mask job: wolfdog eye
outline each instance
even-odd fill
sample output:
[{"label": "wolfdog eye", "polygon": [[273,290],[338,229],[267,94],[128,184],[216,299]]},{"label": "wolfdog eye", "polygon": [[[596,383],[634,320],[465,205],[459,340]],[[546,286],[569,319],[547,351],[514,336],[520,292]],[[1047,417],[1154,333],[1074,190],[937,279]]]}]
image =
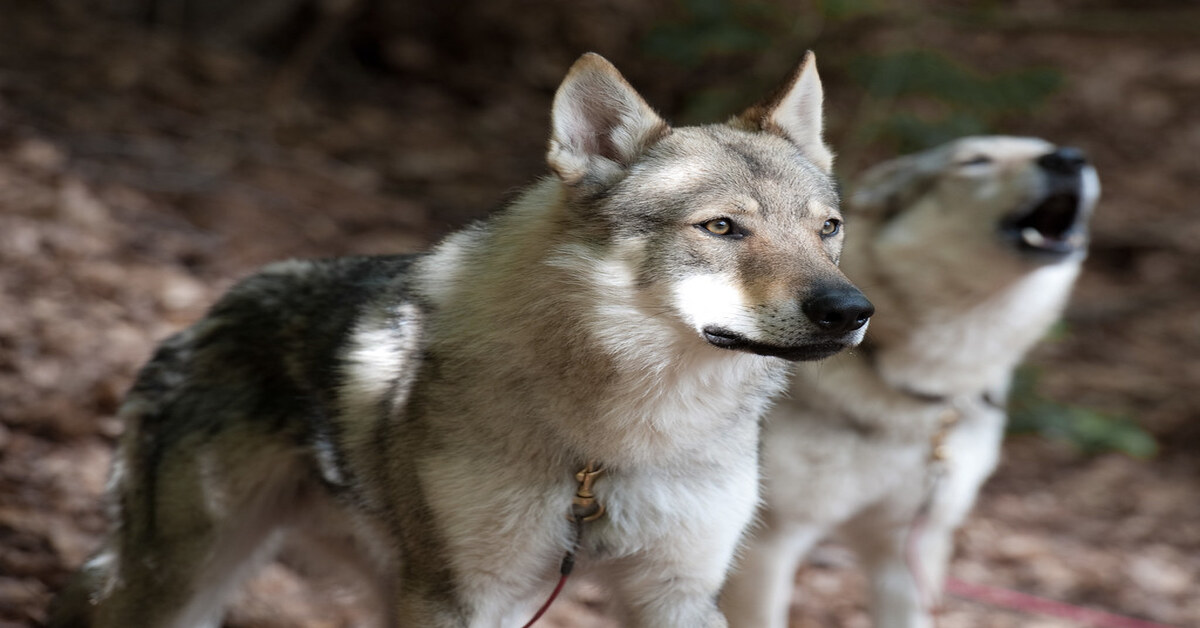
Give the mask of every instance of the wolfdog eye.
[{"label": "wolfdog eye", "polygon": [[967,166],[984,165],[992,163],[992,159],[988,156],[984,155],[975,155],[958,161],[956,165],[961,166]]},{"label": "wolfdog eye", "polygon": [[824,223],[820,233],[822,237],[831,237],[835,235],[840,231],[841,221],[837,219],[827,219]]},{"label": "wolfdog eye", "polygon": [[728,235],[732,233],[734,229],[733,222],[726,218],[718,218],[699,225],[709,232],[715,235]]}]

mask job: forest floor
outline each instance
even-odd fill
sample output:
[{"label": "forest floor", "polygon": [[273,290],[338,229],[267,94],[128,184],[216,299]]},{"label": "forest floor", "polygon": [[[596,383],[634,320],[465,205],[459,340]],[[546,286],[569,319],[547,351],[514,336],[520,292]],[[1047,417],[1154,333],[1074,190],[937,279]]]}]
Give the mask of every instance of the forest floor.
[{"label": "forest floor", "polygon": [[[195,320],[231,282],[263,263],[281,258],[414,251],[490,208],[541,171],[549,98],[563,70],[590,39],[624,67],[636,53],[609,40],[613,20],[574,24],[587,33],[540,56],[509,55],[520,76],[507,81],[486,50],[445,67],[434,81],[427,47],[396,45],[412,70],[403,88],[321,98],[307,95],[275,107],[263,96],[277,68],[272,62],[99,20],[64,3],[25,3],[0,19],[0,626],[37,626],[52,593],[93,549],[106,523],[100,499],[119,426],[113,410],[155,342]],[[1009,438],[1002,463],[959,536],[951,577],[967,584],[1000,587],[1182,628],[1200,626],[1200,238],[1200,60],[1191,32],[1136,28],[1020,28],[983,32],[943,26],[922,30],[922,41],[1000,69],[1038,63],[1059,68],[1067,83],[1048,105],[1004,131],[1081,145],[1098,164],[1105,192],[1095,220],[1092,253],[1060,334],[1033,354],[1039,395],[1060,403],[1132,416],[1159,441],[1159,452],[1149,459],[1081,451],[1069,442],[1031,435]],[[283,567],[274,567],[244,594],[229,622],[241,626],[342,626],[357,617],[346,591],[312,591]],[[792,626],[866,626],[862,578],[844,549],[828,543],[799,575]],[[939,627],[1070,627],[1090,624],[999,608],[966,595],[949,596]],[[591,585],[576,590],[546,625],[611,626]],[[831,105],[830,138],[836,149],[855,109],[833,61],[822,68]],[[885,40],[894,34],[876,25],[875,36]]]}]

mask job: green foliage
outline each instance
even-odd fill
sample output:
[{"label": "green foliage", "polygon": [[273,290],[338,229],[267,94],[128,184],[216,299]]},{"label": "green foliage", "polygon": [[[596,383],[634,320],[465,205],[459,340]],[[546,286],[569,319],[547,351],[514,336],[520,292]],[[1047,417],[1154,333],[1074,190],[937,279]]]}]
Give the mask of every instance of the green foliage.
[{"label": "green foliage", "polygon": [[932,120],[906,113],[895,113],[881,120],[870,128],[872,134],[894,140],[899,148],[899,152],[910,152],[936,145],[967,135],[986,134],[989,130],[988,125],[977,116],[962,112],[952,112],[944,117]]},{"label": "green foliage", "polygon": [[[1039,106],[1061,86],[1062,78],[1057,71],[1049,69],[1032,69],[987,76],[934,50],[915,49],[872,55],[862,55],[851,61],[848,69],[851,77],[865,89],[869,97],[884,103],[904,102],[906,112],[887,115],[869,125],[865,132],[894,141],[901,152],[920,150],[963,135],[990,132],[997,121],[1005,115],[1025,113]],[[914,114],[912,105],[924,101],[925,115]]]},{"label": "green foliage", "polygon": [[967,110],[982,112],[994,112],[1026,109],[1042,101],[1059,87],[1060,77],[1056,72],[1042,69],[1027,70],[992,76],[984,76],[938,52],[917,49],[874,56],[861,56],[851,62],[850,69],[851,75],[861,82],[871,94],[877,97],[891,97],[911,95],[929,95]]},{"label": "green foliage", "polygon": [[[678,0],[680,11],[678,19],[656,25],[642,42],[642,48],[649,55],[667,60],[684,72],[695,74],[714,63],[759,58],[777,42],[788,39],[789,19],[779,7],[768,2],[728,0]],[[763,88],[752,76],[745,76],[738,83],[721,85],[706,84],[690,91],[682,110],[675,113],[680,124],[700,123],[723,118],[739,108],[747,105],[746,94],[760,93]]]},{"label": "green foliage", "polygon": [[749,3],[734,2],[730,0],[680,0],[685,17],[679,22],[660,24],[649,33],[643,45],[648,53],[668,60],[683,68],[694,68],[714,57],[760,51],[770,44],[772,37],[759,23],[762,17],[763,7]]},{"label": "green foliage", "polygon": [[702,123],[725,118],[740,108],[747,105],[746,96],[749,91],[762,91],[756,89],[744,90],[737,86],[715,86],[698,90],[687,100],[685,108],[679,113],[679,121],[684,124]]},{"label": "green foliage", "polygon": [[1030,367],[1025,367],[1017,371],[1009,404],[1009,422],[1008,429],[1010,433],[1035,433],[1069,442],[1085,453],[1092,454],[1108,451],[1118,451],[1137,458],[1150,458],[1157,452],[1157,444],[1152,436],[1130,418],[1081,407],[1062,404],[1045,398],[1037,392],[1037,371]]},{"label": "green foliage", "polygon": [[826,0],[817,3],[819,12],[826,18],[832,20],[846,20],[880,12],[885,8],[879,0]]}]

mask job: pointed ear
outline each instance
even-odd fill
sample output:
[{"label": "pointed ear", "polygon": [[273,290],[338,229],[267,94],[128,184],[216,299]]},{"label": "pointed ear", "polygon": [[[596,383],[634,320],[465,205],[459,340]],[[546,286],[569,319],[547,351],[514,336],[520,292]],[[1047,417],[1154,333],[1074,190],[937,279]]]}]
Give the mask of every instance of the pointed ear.
[{"label": "pointed ear", "polygon": [[734,124],[740,127],[771,132],[784,137],[794,142],[814,164],[827,173],[832,171],[833,154],[822,139],[823,119],[823,91],[816,67],[815,55],[809,50],[797,68],[779,90],[772,96],[748,109],[734,119]]},{"label": "pointed ear", "polygon": [[595,53],[587,53],[577,60],[558,89],[552,106],[552,130],[547,157],[550,168],[569,186],[586,179],[610,182],[620,177],[642,151],[670,132],[670,128],[640,96],[611,63]]},{"label": "pointed ear", "polygon": [[894,158],[874,166],[859,176],[847,201],[846,210],[850,213],[877,216],[881,222],[890,220],[930,191],[936,182],[937,174],[945,163],[940,154],[927,152]]}]

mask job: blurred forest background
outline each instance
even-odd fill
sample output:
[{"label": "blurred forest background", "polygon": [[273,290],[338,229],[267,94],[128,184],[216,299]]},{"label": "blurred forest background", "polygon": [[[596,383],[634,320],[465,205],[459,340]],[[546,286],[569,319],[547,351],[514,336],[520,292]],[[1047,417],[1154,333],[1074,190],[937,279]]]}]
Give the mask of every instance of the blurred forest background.
[{"label": "blurred forest background", "polygon": [[[1089,261],[1065,320],[1022,370],[1004,462],[960,536],[952,577],[1178,626],[1200,626],[1200,109],[1200,3],[1184,0],[1034,0],[1007,2],[840,0],[598,0],[590,3],[537,0],[0,0],[0,626],[37,626],[50,595],[92,548],[105,523],[99,500],[116,434],[115,406],[155,341],[196,319],[223,289],[258,265],[285,257],[413,251],[494,207],[542,172],[551,95],[572,61],[585,50],[610,58],[657,109],[676,124],[717,120],[741,108],[778,81],[809,47],[816,51],[827,97],[828,133],[844,181],[878,160],[974,132],[1034,135],[1085,149],[1097,164],[1104,188]],[[356,618],[349,592],[310,591],[286,569],[275,566],[244,597],[229,622],[238,626],[342,626]],[[862,582],[844,551],[828,544],[802,573],[792,626],[864,626]],[[968,597],[949,599],[941,628],[1098,625],[1006,610]],[[609,626],[586,588],[558,608],[557,625]]]}]

